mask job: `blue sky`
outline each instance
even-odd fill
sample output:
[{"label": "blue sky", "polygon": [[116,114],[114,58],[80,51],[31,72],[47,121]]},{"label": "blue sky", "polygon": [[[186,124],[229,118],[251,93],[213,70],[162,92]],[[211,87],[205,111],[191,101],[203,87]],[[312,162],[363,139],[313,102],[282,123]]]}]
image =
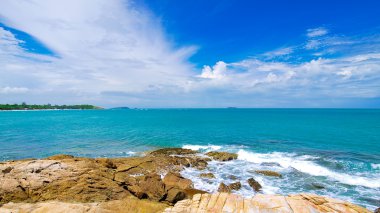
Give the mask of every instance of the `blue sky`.
[{"label": "blue sky", "polygon": [[247,107],[380,107],[380,26],[379,1],[273,1],[242,1],[216,0],[204,1],[146,0],[142,1],[122,0],[89,0],[52,2],[48,0],[4,0],[0,9],[0,75],[0,102],[56,103],[61,104],[88,103],[104,106],[161,107],[226,107],[230,106]]}]

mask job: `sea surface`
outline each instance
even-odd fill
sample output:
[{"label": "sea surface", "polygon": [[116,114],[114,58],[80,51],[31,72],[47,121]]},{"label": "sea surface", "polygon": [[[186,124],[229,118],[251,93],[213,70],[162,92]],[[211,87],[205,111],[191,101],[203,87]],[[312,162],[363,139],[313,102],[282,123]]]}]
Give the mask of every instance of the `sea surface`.
[{"label": "sea surface", "polygon": [[[263,185],[263,193],[274,194],[272,193],[287,194],[305,192],[331,196],[356,203],[372,209],[380,206],[380,109],[375,109],[128,109],[123,110],[89,110],[45,111],[0,111],[0,161],[27,158],[40,158],[62,153],[90,157],[117,157],[141,155],[146,151],[163,147],[184,147],[204,152],[212,150],[235,152],[239,154],[238,160],[227,162],[210,162],[210,169],[217,177],[212,180],[202,179],[197,176],[202,172],[190,168],[183,171],[183,175],[192,179],[196,187],[210,191],[216,191],[220,182],[231,183],[230,175],[234,175],[241,180],[243,187],[238,193],[248,196],[255,195],[247,184],[246,179],[253,177]],[[258,169],[265,169],[281,172],[282,178],[267,177],[254,173]]]}]

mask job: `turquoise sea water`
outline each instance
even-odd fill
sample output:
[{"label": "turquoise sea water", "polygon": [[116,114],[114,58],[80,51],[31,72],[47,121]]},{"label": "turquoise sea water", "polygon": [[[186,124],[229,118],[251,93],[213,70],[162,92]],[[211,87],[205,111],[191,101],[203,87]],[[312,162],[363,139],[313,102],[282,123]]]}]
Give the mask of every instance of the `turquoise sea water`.
[{"label": "turquoise sea water", "polygon": [[[148,109],[144,110],[101,110],[79,111],[24,111],[0,112],[0,161],[27,158],[40,158],[60,153],[91,157],[114,157],[138,155],[145,151],[163,147],[184,147],[198,150],[202,152],[213,150],[222,150],[239,153],[239,160],[225,163],[210,162],[210,169],[218,176],[214,181],[208,181],[198,178],[199,171],[187,169],[183,172],[184,176],[190,177],[194,180],[196,187],[215,192],[220,181],[229,182],[228,175],[233,174],[243,181],[243,190],[237,192],[249,197],[254,194],[244,182],[249,177],[255,177],[263,186],[263,192],[287,194],[305,192],[327,195],[357,203],[372,209],[380,205],[380,110],[376,109]],[[271,169],[284,174],[282,179],[261,176],[251,171],[256,169]]]}]

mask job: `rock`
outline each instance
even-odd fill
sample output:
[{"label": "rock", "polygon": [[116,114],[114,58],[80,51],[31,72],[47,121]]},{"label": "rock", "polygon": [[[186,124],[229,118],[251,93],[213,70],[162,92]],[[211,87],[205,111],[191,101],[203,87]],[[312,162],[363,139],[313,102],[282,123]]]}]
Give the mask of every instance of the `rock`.
[{"label": "rock", "polygon": [[262,187],[260,183],[259,183],[255,180],[253,178],[249,178],[247,181],[250,186],[257,192],[261,190]]},{"label": "rock", "polygon": [[322,185],[318,183],[311,183],[311,186],[315,189],[325,189],[325,186]]},{"label": "rock", "polygon": [[194,195],[193,199],[183,200],[176,203],[174,207],[170,207],[164,210],[165,213],[179,212],[183,213],[200,212],[210,213],[213,212],[270,212],[274,213],[276,212],[289,213],[298,212],[296,213],[307,212],[321,212],[319,213],[335,212],[370,213],[370,211],[359,206],[346,202],[329,198],[316,195],[305,195],[307,194],[285,196],[277,195],[270,195],[258,194],[251,198],[244,198],[238,195],[225,193],[217,193],[213,194]]},{"label": "rock", "polygon": [[204,194],[209,192],[207,192],[202,190],[194,189],[191,188],[189,189],[182,190],[185,192],[186,196],[186,198],[191,198],[196,194]]},{"label": "rock", "polygon": [[222,182],[223,183],[220,183],[218,190],[218,192],[225,192],[229,193],[233,190],[239,190],[241,187],[241,183],[239,182],[232,183],[228,185],[227,185]]},{"label": "rock", "polygon": [[201,173],[200,176],[202,178],[214,179],[215,177],[213,173]]},{"label": "rock", "polygon": [[9,166],[10,167],[7,167],[1,171],[3,172],[1,173],[5,174],[10,173],[13,168]]},{"label": "rock", "polygon": [[186,198],[187,195],[186,194],[184,191],[177,188],[173,188],[169,190],[167,194],[166,201],[170,202],[171,203],[175,203]]},{"label": "rock", "polygon": [[237,182],[229,184],[229,188],[232,190],[235,190],[236,191],[240,189],[241,187],[241,183],[240,182]]},{"label": "rock", "polygon": [[100,158],[102,159],[97,159],[96,162],[100,163],[102,165],[107,168],[114,169],[118,168],[117,167],[111,159],[105,158]]},{"label": "rock", "polygon": [[197,152],[193,150],[189,149],[175,148],[163,148],[165,149],[160,149],[150,152],[149,155],[154,156],[158,156],[163,155],[167,156],[172,155],[183,155],[196,154]]},{"label": "rock", "polygon": [[74,156],[65,154],[57,154],[59,155],[54,155],[47,158],[45,159],[48,160],[57,160],[70,159],[74,158]]},{"label": "rock", "polygon": [[128,183],[127,184],[127,189],[131,192],[137,197],[141,199],[143,198],[147,198],[151,200],[158,201],[159,201],[166,195],[166,191],[165,186],[162,180],[161,179],[160,175],[156,174],[152,173],[154,174],[145,175],[135,179],[135,181]]},{"label": "rock", "polygon": [[283,176],[279,173],[274,171],[266,170],[255,170],[256,173],[268,176],[277,177],[281,178]]},{"label": "rock", "polygon": [[220,184],[217,191],[220,192],[225,192],[230,193],[231,191],[230,187],[225,184],[223,182],[221,183]]},{"label": "rock", "polygon": [[96,203],[72,203],[56,201],[50,201],[35,203],[8,203],[0,207],[0,212],[8,213],[15,212],[20,212],[46,213],[44,212],[53,213],[64,213],[62,212],[77,213],[91,212],[93,213],[97,212],[112,213],[122,213],[129,212],[140,213],[161,212],[169,206],[163,203],[155,202],[147,200],[140,200],[133,197],[129,197],[121,200],[116,200],[104,202]]},{"label": "rock", "polygon": [[166,174],[163,180],[163,181],[167,187],[176,187],[180,189],[186,189],[193,188],[193,184],[192,181],[183,177],[178,173],[177,173],[170,172]]},{"label": "rock", "polygon": [[229,175],[228,178],[232,180],[237,180],[239,178],[234,175]]},{"label": "rock", "polygon": [[196,158],[195,162],[193,162],[191,166],[197,168],[198,170],[202,170],[206,169],[208,165],[207,160],[208,159],[202,158]]},{"label": "rock", "polygon": [[214,151],[206,153],[206,155],[211,157],[215,160],[222,161],[228,161],[232,160],[237,159],[238,155],[234,153],[223,152],[219,152]]},{"label": "rock", "polygon": [[380,208],[378,208],[373,212],[376,213],[380,213]]}]

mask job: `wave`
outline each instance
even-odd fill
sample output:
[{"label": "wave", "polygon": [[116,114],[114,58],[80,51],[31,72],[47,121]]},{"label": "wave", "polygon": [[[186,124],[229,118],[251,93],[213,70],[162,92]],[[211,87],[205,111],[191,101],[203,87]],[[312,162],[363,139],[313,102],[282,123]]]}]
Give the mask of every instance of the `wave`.
[{"label": "wave", "polygon": [[380,169],[380,164],[373,164],[375,163],[371,164],[371,167],[374,169]]},{"label": "wave", "polygon": [[301,172],[315,176],[324,176],[329,178],[340,182],[345,184],[352,185],[362,186],[372,188],[380,188],[380,178],[370,178],[353,175],[345,174],[340,173],[332,171],[324,167],[319,165],[311,160],[316,159],[316,157],[306,155],[300,156],[296,156],[295,154],[287,153],[276,152],[263,154],[250,152],[243,150],[238,150],[238,159],[250,162],[259,164],[264,163],[278,163],[281,167],[286,168],[293,168]]},{"label": "wave", "polygon": [[182,148],[187,149],[189,149],[197,151],[212,151],[219,150],[223,147],[222,146],[212,145],[183,145]]}]

